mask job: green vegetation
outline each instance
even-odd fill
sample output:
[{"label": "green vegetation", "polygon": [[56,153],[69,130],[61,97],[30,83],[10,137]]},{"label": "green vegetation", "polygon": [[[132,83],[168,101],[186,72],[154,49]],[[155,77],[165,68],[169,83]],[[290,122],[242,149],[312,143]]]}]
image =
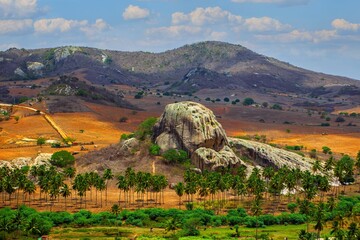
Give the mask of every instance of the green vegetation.
[{"label": "green vegetation", "polygon": [[149,150],[149,154],[153,156],[159,156],[160,154],[160,150],[161,150],[160,146],[156,144],[152,144],[151,146],[150,144]]},{"label": "green vegetation", "polygon": [[182,150],[172,149],[168,149],[170,150],[165,151],[162,155],[164,159],[165,162],[169,164],[182,163],[183,163],[188,159],[188,155],[186,151]]},{"label": "green vegetation", "polygon": [[139,126],[137,130],[136,132],[135,130],[135,135],[138,139],[143,140],[147,137],[148,137],[152,136],[153,132],[153,127],[157,121],[157,118],[153,117],[150,117],[142,122]]},{"label": "green vegetation", "polygon": [[243,105],[246,106],[248,106],[253,104],[256,102],[251,98],[245,98],[243,101]]},{"label": "green vegetation", "polygon": [[61,151],[55,152],[51,157],[50,162],[52,165],[63,168],[74,164],[75,160],[74,156],[69,152],[65,150],[63,150]]},{"label": "green vegetation", "polygon": [[[18,206],[27,199],[29,203],[37,200],[39,204],[47,204],[51,207],[63,197],[66,206],[66,199],[79,197],[75,204],[85,208],[91,202],[103,207],[102,194],[105,190],[105,206],[107,206],[107,183],[115,178],[119,193],[119,203],[109,205],[111,212],[94,213],[84,210],[71,214],[64,212],[37,212],[31,208],[19,207],[16,211],[5,207],[0,212],[0,226],[5,226],[0,234],[10,239],[13,234],[24,236],[36,236],[48,233],[52,227],[69,227],[122,226],[126,229],[132,229],[132,226],[164,229],[163,233],[154,237],[171,234],[177,237],[188,236],[205,236],[205,228],[214,229],[232,228],[222,238],[230,238],[245,234],[260,239],[268,232],[270,237],[280,236],[270,231],[278,225],[285,231],[296,228],[287,225],[307,224],[298,226],[297,231],[282,237],[313,236],[312,230],[317,232],[317,236],[337,236],[341,233],[345,236],[358,236],[358,226],[353,224],[360,213],[360,196],[335,198],[330,196],[324,203],[323,196],[331,190],[327,177],[316,173],[321,167],[317,161],[312,172],[290,169],[285,166],[276,170],[269,166],[262,171],[254,167],[249,177],[246,174],[246,168],[242,166],[231,171],[209,172],[197,173],[191,170],[186,170],[183,177],[184,181],[177,183],[174,189],[179,198],[179,206],[186,205],[186,210],[149,208],[132,211],[122,209],[144,206],[152,202],[156,205],[164,203],[164,189],[169,185],[164,175],[156,175],[144,172],[136,172],[131,168],[127,168],[125,172],[115,177],[110,168],[106,169],[101,176],[96,171],[76,174],[74,168],[58,169],[54,167],[36,166],[17,169],[0,168],[0,204],[11,206],[14,198]],[[345,154],[340,161],[328,160],[324,168],[331,163],[334,167],[336,175],[345,185],[353,176],[354,160]],[[289,191],[288,202],[288,211],[275,216],[268,211],[264,213],[265,201],[271,201],[275,209],[283,200],[280,193],[286,189]],[[329,235],[329,229],[324,227],[326,222],[331,222],[334,226]],[[38,186],[40,190],[40,198],[35,200],[33,196]],[[320,196],[320,202],[314,202],[316,194]],[[302,189],[301,192],[292,192],[296,189]],[[71,187],[64,181],[71,181]],[[91,194],[96,194],[92,200]],[[182,204],[182,198],[187,199]],[[290,201],[296,198],[296,203]],[[146,236],[153,236],[151,232]]]},{"label": "green vegetation", "polygon": [[281,105],[277,104],[275,104],[270,108],[273,109],[278,110],[282,110],[283,109]]},{"label": "green vegetation", "polygon": [[37,140],[37,145],[41,146],[45,144],[46,143],[46,139],[43,137],[39,137]]},{"label": "green vegetation", "polygon": [[326,154],[332,154],[332,152],[330,148],[326,146],[323,146],[322,149],[323,153]]},{"label": "green vegetation", "polygon": [[120,140],[127,140],[136,136],[135,135],[134,133],[126,134],[125,133],[121,135]]}]

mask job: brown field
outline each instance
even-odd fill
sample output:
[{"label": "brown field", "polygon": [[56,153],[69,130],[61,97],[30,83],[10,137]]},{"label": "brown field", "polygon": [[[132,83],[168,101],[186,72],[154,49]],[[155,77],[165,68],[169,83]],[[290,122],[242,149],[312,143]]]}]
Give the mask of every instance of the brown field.
[{"label": "brown field", "polygon": [[[329,146],[336,154],[344,153],[355,156],[360,147],[360,118],[352,118],[338,125],[334,121],[337,115],[331,115],[330,127],[315,126],[325,121],[315,113],[309,117],[304,110],[295,109],[280,111],[220,103],[200,102],[213,110],[229,136],[260,135],[266,135],[268,142],[284,145],[302,145],[309,150],[314,148],[319,151],[324,146]],[[176,101],[188,100],[181,98],[161,98],[151,95],[139,100],[135,100],[129,96],[125,99],[142,107],[143,111],[137,111],[109,106],[100,105],[92,103],[84,103],[92,112],[70,113],[58,113],[51,115],[55,121],[70,137],[75,138],[77,142],[84,143],[94,142],[98,149],[118,142],[122,133],[134,131],[143,120],[151,116],[159,117],[166,104]],[[28,113],[18,110],[13,114],[23,116],[17,124],[14,119],[1,122],[0,142],[1,146],[0,159],[9,160],[18,157],[33,156],[40,152],[53,152],[54,150],[47,146],[40,147],[16,148],[10,147],[19,147],[15,143],[25,137],[35,139],[42,136],[48,139],[60,139],[60,137],[41,116],[26,116]],[[80,146],[73,146],[70,151],[80,151]],[[126,117],[129,119],[124,123],[119,122],[120,117]],[[350,121],[358,126],[351,127],[345,126]],[[42,103],[35,106],[44,109],[46,105]],[[88,146],[88,150],[93,150],[95,146]],[[292,124],[284,124],[285,120]],[[160,105],[155,104],[160,101]]]}]

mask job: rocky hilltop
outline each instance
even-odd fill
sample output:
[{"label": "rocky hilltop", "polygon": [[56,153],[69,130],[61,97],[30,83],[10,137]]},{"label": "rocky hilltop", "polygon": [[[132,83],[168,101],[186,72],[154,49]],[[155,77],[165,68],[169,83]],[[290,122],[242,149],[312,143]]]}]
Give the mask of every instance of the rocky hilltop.
[{"label": "rocky hilltop", "polygon": [[240,164],[244,164],[236,155],[232,150],[229,145],[226,134],[220,123],[217,121],[215,116],[211,110],[198,103],[186,101],[167,105],[159,120],[154,127],[154,132],[153,139],[160,147],[164,151],[171,149],[181,149],[187,151],[195,165],[202,170],[206,169],[213,170],[219,167],[230,166],[235,166]]}]

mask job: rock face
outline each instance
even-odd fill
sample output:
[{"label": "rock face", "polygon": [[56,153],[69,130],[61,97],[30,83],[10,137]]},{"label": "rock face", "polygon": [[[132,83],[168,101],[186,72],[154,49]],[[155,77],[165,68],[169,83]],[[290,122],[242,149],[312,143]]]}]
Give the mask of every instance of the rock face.
[{"label": "rock face", "polygon": [[0,160],[0,167],[7,167],[11,169],[16,168],[20,168],[26,166],[31,166],[50,165],[50,163],[49,161],[52,155],[51,153],[39,153],[37,157],[33,158],[29,157],[22,157],[14,159],[11,161]]},{"label": "rock face", "polygon": [[219,167],[242,164],[241,161],[235,154],[228,145],[229,145],[226,134],[220,123],[216,119],[212,111],[200,104],[186,101],[178,103],[170,104],[166,106],[164,112],[154,127],[154,131],[153,140],[160,146],[162,151],[173,149],[182,149],[188,152],[194,164],[202,170],[207,169],[213,170]]},{"label": "rock face", "polygon": [[303,171],[307,170],[311,171],[314,160],[306,157],[301,156],[293,152],[288,151],[265,144],[253,141],[233,138],[229,139],[232,146],[236,148],[241,154],[246,156],[251,159],[258,165],[263,167],[270,166],[277,168],[284,166],[288,166],[290,168],[298,168]]}]

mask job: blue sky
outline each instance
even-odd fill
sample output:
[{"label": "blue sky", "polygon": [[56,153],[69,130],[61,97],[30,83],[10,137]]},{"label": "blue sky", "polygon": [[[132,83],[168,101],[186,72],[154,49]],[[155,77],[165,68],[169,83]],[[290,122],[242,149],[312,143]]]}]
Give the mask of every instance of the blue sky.
[{"label": "blue sky", "polygon": [[11,47],[26,48],[39,48],[69,45],[96,47],[106,49],[133,51],[137,50],[159,52],[200,41],[215,40],[239,44],[259,53],[305,68],[326,73],[345,76],[360,79],[360,0],[213,0],[96,0],[0,0],[0,50],[5,50]]}]

